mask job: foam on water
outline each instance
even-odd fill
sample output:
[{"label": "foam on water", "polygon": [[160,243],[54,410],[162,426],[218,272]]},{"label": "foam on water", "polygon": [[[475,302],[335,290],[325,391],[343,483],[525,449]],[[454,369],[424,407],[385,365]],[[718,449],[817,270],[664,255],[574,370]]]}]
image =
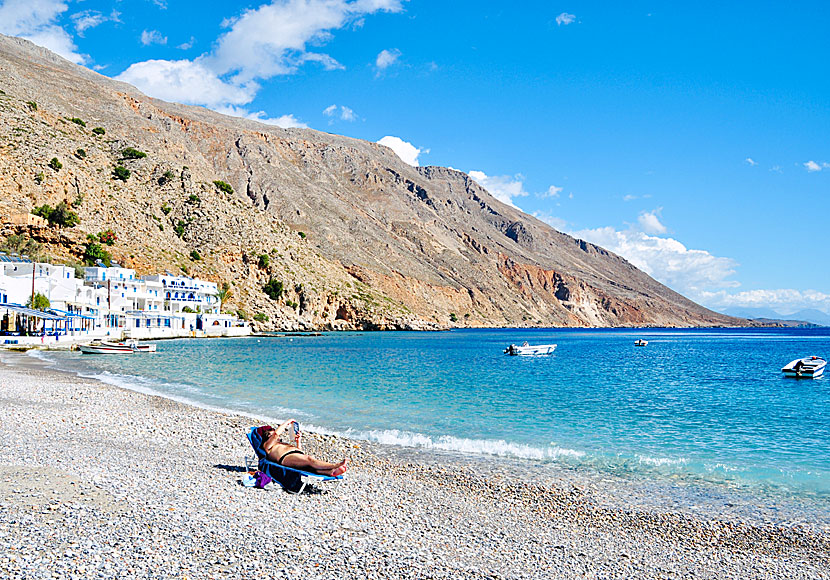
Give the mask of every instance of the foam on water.
[{"label": "foam on water", "polygon": [[365,431],[347,430],[343,435],[351,438],[367,440],[389,445],[397,445],[425,449],[436,449],[446,451],[452,451],[470,454],[529,459],[538,461],[570,457],[577,458],[584,456],[584,452],[561,448],[553,445],[546,447],[537,447],[530,445],[513,443],[503,440],[483,439],[479,440],[445,435],[436,438],[423,434],[390,429],[391,430],[373,430]]}]

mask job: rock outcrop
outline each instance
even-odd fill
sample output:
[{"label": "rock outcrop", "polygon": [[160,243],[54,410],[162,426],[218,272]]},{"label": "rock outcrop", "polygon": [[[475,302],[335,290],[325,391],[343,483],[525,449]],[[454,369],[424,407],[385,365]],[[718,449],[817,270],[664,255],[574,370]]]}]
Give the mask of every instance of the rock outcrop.
[{"label": "rock outcrop", "polygon": [[[79,226],[61,231],[29,225],[5,226],[4,234],[28,231],[57,259],[79,261],[88,236],[110,228],[119,236],[112,255],[141,274],[169,270],[231,284],[227,308],[257,315],[260,328],[301,329],[434,329],[455,326],[711,326],[747,323],[709,311],[666,288],[615,254],[562,233],[497,200],[464,173],[442,167],[408,167],[386,146],[305,129],[284,129],[150,98],[131,87],[77,66],[23,40],[0,35],[0,215],[19,215],[43,204],[70,203],[81,219]],[[261,289],[271,279],[282,282],[283,294],[275,301]],[[125,159],[128,146],[145,153],[146,157]],[[130,172],[119,180],[112,171],[119,165]],[[60,169],[48,162],[57,157]]]}]

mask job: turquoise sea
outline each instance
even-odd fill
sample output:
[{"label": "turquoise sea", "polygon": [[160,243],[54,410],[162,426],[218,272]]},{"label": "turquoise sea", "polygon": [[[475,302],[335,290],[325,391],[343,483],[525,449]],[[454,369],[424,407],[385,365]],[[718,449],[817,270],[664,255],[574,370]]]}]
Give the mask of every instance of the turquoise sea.
[{"label": "turquoise sea", "polygon": [[[547,329],[467,330],[433,333],[327,333],[321,336],[159,341],[156,355],[98,356],[56,351],[43,355],[61,368],[121,385],[203,405],[276,418],[296,417],[306,428],[407,447],[437,449],[481,457],[514,457],[516,465],[584,472],[600,478],[610,476],[706,495],[734,494],[770,506],[805,505],[811,517],[830,522],[830,375],[813,380],[783,378],[780,368],[795,357],[830,355],[830,328],[822,329],[620,330]],[[552,356],[510,357],[501,352],[510,342],[559,345]],[[650,341],[646,347],[633,347],[638,337]]]}]

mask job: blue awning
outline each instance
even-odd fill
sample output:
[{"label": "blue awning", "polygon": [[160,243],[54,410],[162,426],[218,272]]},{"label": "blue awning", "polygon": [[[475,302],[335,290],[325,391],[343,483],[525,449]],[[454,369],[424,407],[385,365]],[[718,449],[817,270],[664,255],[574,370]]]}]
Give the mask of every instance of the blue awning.
[{"label": "blue awning", "polygon": [[10,303],[5,304],[0,304],[0,308],[4,308],[10,311],[15,312],[29,316],[40,318],[46,320],[59,320],[63,321],[67,320],[67,317],[29,308],[21,305]]},{"label": "blue awning", "polygon": [[63,316],[67,318],[79,318],[89,320],[96,320],[96,317],[92,316],[85,315],[78,313],[65,311],[60,309],[52,308],[48,311],[60,316]]}]

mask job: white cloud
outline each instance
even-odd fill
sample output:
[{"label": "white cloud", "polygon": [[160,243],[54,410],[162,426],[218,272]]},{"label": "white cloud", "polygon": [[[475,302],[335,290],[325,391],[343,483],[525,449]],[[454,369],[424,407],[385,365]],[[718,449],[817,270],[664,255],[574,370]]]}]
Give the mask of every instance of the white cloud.
[{"label": "white cloud", "polygon": [[397,62],[402,53],[397,49],[393,49],[391,50],[383,50],[376,56],[376,67],[379,75],[383,71]]},{"label": "white cloud", "polygon": [[97,11],[91,10],[86,10],[72,15],[71,18],[74,23],[76,31],[79,36],[83,37],[85,31],[98,26],[108,21],[120,22],[120,13],[114,10],[111,13],[109,17]]},{"label": "white cloud", "polygon": [[560,26],[564,25],[568,25],[574,22],[576,18],[574,14],[570,14],[566,12],[563,12],[556,17],[556,23]]},{"label": "white cloud", "polygon": [[184,60],[175,61],[161,60],[150,60],[133,64],[125,71],[115,78],[134,85],[147,94],[160,99],[188,104],[199,104],[214,108],[230,105],[239,105],[249,103],[255,96],[258,86],[253,83],[246,86],[240,86],[224,82],[213,72],[204,66],[200,60]]},{"label": "white cloud", "polygon": [[80,64],[86,61],[85,57],[76,52],[77,48],[69,34],[56,24],[57,19],[69,8],[64,0],[5,0],[0,6],[0,33],[21,37],[50,50],[71,61]]},{"label": "white cloud", "polygon": [[563,187],[559,187],[551,185],[546,192],[538,195],[540,197],[546,198],[544,197],[558,198],[563,190]]},{"label": "white cloud", "polygon": [[401,0],[357,0],[350,2],[343,0],[275,0],[256,9],[247,10],[239,17],[225,21],[231,29],[218,39],[215,51],[211,58],[211,68],[221,75],[234,74],[237,82],[245,83],[255,78],[269,78],[276,75],[293,73],[302,62],[313,60],[326,63],[329,67],[336,61],[327,55],[306,53],[308,43],[319,45],[331,39],[331,31],[339,29],[365,15],[380,11],[401,11]]},{"label": "white cloud", "polygon": [[214,108],[243,105],[251,101],[259,89],[257,80],[295,73],[304,63],[315,62],[329,71],[343,66],[329,55],[308,50],[309,46],[320,47],[332,38],[332,32],[357,22],[363,16],[378,12],[396,12],[401,10],[403,0],[274,0],[255,9],[247,10],[237,17],[228,19],[222,24],[229,29],[216,40],[213,50],[193,60],[169,61],[153,60],[134,64],[116,78],[135,85],[150,96]]},{"label": "white cloud", "polygon": [[660,222],[659,215],[663,208],[659,208],[650,212],[642,211],[638,217],[638,222],[641,228],[645,233],[652,234],[663,234],[667,232],[666,227]]},{"label": "white cloud", "polygon": [[735,273],[736,262],[729,258],[717,257],[704,250],[687,249],[681,242],[673,239],[654,236],[633,229],[618,231],[611,227],[568,232],[574,236],[596,244],[622,256],[634,265],[653,277],[660,282],[693,299],[699,299],[703,292],[710,292],[716,289],[738,287],[738,282],[727,279]]},{"label": "white cloud", "polygon": [[759,164],[750,157],[747,157],[745,160],[746,163],[751,166],[755,166]]},{"label": "white cloud", "polygon": [[528,195],[523,186],[523,176],[519,174],[515,176],[489,176],[481,171],[473,170],[468,172],[469,176],[488,191],[493,197],[506,204],[518,209],[513,200],[515,197],[524,197]]},{"label": "white cloud", "polygon": [[803,164],[809,173],[810,172],[817,172],[822,170],[822,166],[812,160],[809,161]]},{"label": "white cloud", "polygon": [[178,45],[176,48],[183,50],[188,50],[194,46],[195,42],[195,37],[191,36],[189,41],[186,42]]},{"label": "white cloud", "polygon": [[251,112],[243,107],[225,106],[215,108],[217,112],[231,116],[240,117],[253,120],[283,128],[308,128],[308,126],[297,119],[293,115],[289,114],[274,118],[269,118],[264,111]]},{"label": "white cloud", "polygon": [[749,307],[756,307],[773,308],[785,315],[792,313],[798,310],[815,308],[830,313],[830,294],[812,290],[801,291],[793,289],[759,289],[739,292],[733,294],[722,290],[715,292],[702,292],[699,299],[710,308]]},{"label": "white cloud", "polygon": [[536,211],[532,215],[538,219],[546,223],[557,230],[564,231],[568,225],[567,221],[557,216],[555,216],[549,213]]},{"label": "white cloud", "polygon": [[408,164],[415,167],[419,166],[418,156],[422,153],[428,153],[428,150],[423,150],[416,147],[410,143],[394,136],[385,136],[376,142],[388,147],[394,151],[398,157]]},{"label": "white cloud", "polygon": [[141,35],[141,43],[146,46],[153,44],[167,45],[167,37],[162,35],[159,31],[155,30],[148,31],[144,30]]},{"label": "white cloud", "polygon": [[357,120],[357,116],[351,108],[341,105],[340,106],[333,104],[323,109],[322,114],[333,119],[328,123],[332,124],[334,118],[336,117],[342,120],[350,122]]}]

